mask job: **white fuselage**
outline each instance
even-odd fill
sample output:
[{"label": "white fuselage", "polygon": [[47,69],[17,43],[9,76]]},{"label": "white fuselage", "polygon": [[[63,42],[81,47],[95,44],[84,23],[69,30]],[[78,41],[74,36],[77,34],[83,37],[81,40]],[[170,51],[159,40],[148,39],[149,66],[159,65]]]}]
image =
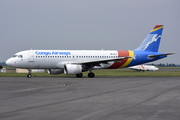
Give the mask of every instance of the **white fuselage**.
[{"label": "white fuselage", "polygon": [[[118,56],[118,52],[116,51],[108,51],[98,50],[100,51],[86,50],[26,50],[28,51],[24,51],[16,53],[15,56],[7,60],[7,64],[13,67],[29,69],[64,69],[64,64],[69,63],[79,63],[87,61],[101,60],[117,58]],[[92,69],[106,68],[110,67],[114,62],[108,62],[108,64],[101,64],[101,66],[96,66]]]}]

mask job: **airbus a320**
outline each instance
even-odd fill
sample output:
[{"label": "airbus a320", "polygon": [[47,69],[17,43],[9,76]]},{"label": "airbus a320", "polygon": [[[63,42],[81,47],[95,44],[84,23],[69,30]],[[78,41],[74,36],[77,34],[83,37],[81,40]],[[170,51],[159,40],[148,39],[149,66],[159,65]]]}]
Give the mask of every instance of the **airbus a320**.
[{"label": "airbus a320", "polygon": [[162,37],[163,25],[156,25],[151,31],[142,43],[137,49],[131,51],[131,50],[127,51],[115,50],[29,50],[23,51],[16,53],[13,57],[9,58],[6,62],[7,65],[12,67],[19,68],[28,69],[29,73],[27,75],[28,78],[31,78],[31,73],[32,69],[48,69],[48,73],[51,74],[63,74],[63,73],[72,75],[76,75],[76,77],[81,77],[83,76],[82,72],[89,71],[88,77],[91,78],[95,77],[95,75],[92,71],[92,70],[101,69],[114,69],[128,67],[142,64],[158,60],[166,57],[173,53],[159,53],[158,51],[161,38]]}]

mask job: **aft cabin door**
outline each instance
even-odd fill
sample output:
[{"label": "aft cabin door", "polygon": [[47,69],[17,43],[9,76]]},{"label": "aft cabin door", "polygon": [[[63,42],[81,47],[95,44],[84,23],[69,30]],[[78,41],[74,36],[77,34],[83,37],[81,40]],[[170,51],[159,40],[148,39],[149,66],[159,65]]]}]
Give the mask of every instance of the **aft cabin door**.
[{"label": "aft cabin door", "polygon": [[34,56],[33,51],[30,51],[29,54],[29,62],[34,62]]}]

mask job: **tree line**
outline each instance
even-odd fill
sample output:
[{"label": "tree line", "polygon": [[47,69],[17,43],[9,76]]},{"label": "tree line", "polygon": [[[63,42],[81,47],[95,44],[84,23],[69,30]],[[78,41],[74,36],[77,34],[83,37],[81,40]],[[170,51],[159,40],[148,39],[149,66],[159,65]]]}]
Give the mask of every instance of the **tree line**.
[{"label": "tree line", "polygon": [[173,63],[168,63],[164,64],[164,63],[155,64],[151,63],[153,64],[148,64],[146,65],[151,65],[161,67],[180,67],[180,65],[177,65]]}]

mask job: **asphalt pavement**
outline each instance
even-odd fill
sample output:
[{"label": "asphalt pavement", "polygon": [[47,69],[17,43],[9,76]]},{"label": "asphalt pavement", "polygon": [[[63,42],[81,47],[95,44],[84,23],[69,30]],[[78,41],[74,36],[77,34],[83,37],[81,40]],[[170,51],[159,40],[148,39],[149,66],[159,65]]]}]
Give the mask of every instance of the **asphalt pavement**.
[{"label": "asphalt pavement", "polygon": [[30,78],[22,77],[0,77],[0,119],[3,120],[180,120],[180,77],[102,77],[90,78],[60,77],[34,77]]}]

